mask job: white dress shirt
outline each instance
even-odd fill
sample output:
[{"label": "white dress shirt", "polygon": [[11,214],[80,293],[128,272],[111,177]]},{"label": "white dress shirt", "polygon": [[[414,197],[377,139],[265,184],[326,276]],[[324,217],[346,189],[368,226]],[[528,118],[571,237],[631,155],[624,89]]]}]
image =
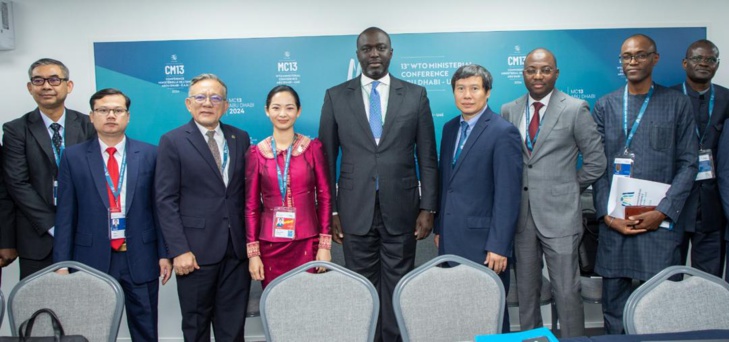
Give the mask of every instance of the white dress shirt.
[{"label": "white dress shirt", "polygon": [[[380,83],[376,88],[380,96],[382,119],[383,126],[386,117],[390,86],[391,81],[389,73],[378,80]],[[368,77],[364,74],[361,74],[361,81],[363,100],[368,122],[370,117],[370,96],[372,88],[372,84],[375,80]],[[378,145],[380,140],[379,138],[375,140]]]},{"label": "white dress shirt", "polygon": [[[218,146],[218,151],[219,149],[221,163],[225,164],[223,170],[223,181],[227,188],[229,181],[228,170],[231,163],[230,160],[230,154],[228,157],[227,163],[225,163],[225,154],[224,148],[226,143],[222,129],[219,123],[215,129],[214,139]],[[206,143],[208,140],[207,133],[209,129],[201,125],[195,121],[195,123],[199,129]]]},{"label": "white dress shirt", "polygon": [[[528,94],[529,117],[529,121],[531,121],[534,114],[534,109],[533,102],[541,102],[544,106],[540,109],[539,116],[541,125],[543,118],[554,90],[553,90],[543,98],[537,101]],[[526,132],[528,132],[528,127],[526,117],[526,107],[522,114],[522,123],[519,127],[522,138],[522,140],[526,141]]]}]

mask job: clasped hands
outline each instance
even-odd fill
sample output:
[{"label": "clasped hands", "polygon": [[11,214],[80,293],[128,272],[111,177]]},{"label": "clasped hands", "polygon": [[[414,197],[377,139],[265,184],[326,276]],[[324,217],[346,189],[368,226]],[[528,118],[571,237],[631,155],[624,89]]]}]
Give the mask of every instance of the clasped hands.
[{"label": "clasped hands", "polygon": [[657,230],[662,222],[666,219],[666,215],[657,210],[653,210],[637,215],[631,216],[626,219],[617,218],[607,215],[604,216],[604,223],[610,228],[624,235],[635,235]]}]

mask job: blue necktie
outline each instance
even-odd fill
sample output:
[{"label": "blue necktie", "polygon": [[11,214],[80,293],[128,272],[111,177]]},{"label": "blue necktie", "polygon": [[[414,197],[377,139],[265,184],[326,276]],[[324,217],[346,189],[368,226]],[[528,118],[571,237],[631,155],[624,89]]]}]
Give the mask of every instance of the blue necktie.
[{"label": "blue necktie", "polygon": [[373,135],[375,139],[380,139],[382,132],[382,117],[380,97],[379,93],[375,88],[381,83],[378,81],[373,81],[369,99],[370,109],[370,113],[369,122]]},{"label": "blue necktie", "polygon": [[467,122],[463,121],[461,123],[460,121],[461,129],[461,134],[458,142],[458,146],[455,153],[452,164],[453,168],[455,166],[458,159],[460,155],[464,145],[468,137],[468,132],[470,127]]}]

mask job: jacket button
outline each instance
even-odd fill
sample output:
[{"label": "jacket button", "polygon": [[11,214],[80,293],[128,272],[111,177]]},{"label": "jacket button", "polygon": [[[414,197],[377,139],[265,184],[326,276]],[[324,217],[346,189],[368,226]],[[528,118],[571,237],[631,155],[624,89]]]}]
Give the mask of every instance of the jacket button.
[{"label": "jacket button", "polygon": [[523,189],[524,191],[528,191],[528,187],[524,187]]},{"label": "jacket button", "polygon": [[528,164],[528,168],[531,169],[532,167],[531,163],[529,166]]}]

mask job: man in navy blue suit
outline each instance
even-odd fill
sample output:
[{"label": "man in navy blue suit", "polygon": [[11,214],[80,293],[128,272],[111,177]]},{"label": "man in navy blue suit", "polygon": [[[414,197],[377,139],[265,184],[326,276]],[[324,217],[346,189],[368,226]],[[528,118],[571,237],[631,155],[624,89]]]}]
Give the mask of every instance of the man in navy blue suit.
[{"label": "man in navy blue suit", "polygon": [[214,74],[202,74],[191,79],[186,106],[193,118],[190,122],[163,135],[160,140],[155,180],[159,221],[171,256],[178,286],[178,294],[182,315],[182,328],[185,341],[210,341],[210,326],[212,322],[216,341],[243,341],[246,311],[251,280],[245,246],[245,230],[243,218],[245,154],[251,140],[245,131],[223,123],[219,120],[228,109],[227,86]]},{"label": "man in navy blue suit", "polygon": [[[517,128],[490,109],[487,104],[492,84],[492,75],[480,65],[467,65],[457,69],[451,80],[456,105],[462,114],[443,125],[439,167],[440,205],[435,226],[435,242],[439,249],[439,254],[454,254],[485,265],[499,275],[507,292],[509,287],[508,261],[512,254],[513,241],[520,209],[523,162],[521,148],[521,136]],[[502,332],[509,332],[509,319],[507,310],[504,317]]]},{"label": "man in navy blue suit", "polygon": [[[117,279],[124,290],[128,324],[132,341],[156,341],[158,337],[158,295],[159,285],[157,277],[161,277],[163,286],[171,276],[171,263],[168,259],[164,241],[154,215],[154,179],[156,159],[156,148],[151,145],[127,138],[124,132],[129,122],[131,100],[117,89],[103,89],[92,95],[90,102],[92,110],[89,117],[99,137],[67,148],[62,155],[59,174],[59,198],[56,216],[53,256],[54,262],[75,260],[107,273]],[[67,274],[69,270],[63,269],[57,272]]]}]

